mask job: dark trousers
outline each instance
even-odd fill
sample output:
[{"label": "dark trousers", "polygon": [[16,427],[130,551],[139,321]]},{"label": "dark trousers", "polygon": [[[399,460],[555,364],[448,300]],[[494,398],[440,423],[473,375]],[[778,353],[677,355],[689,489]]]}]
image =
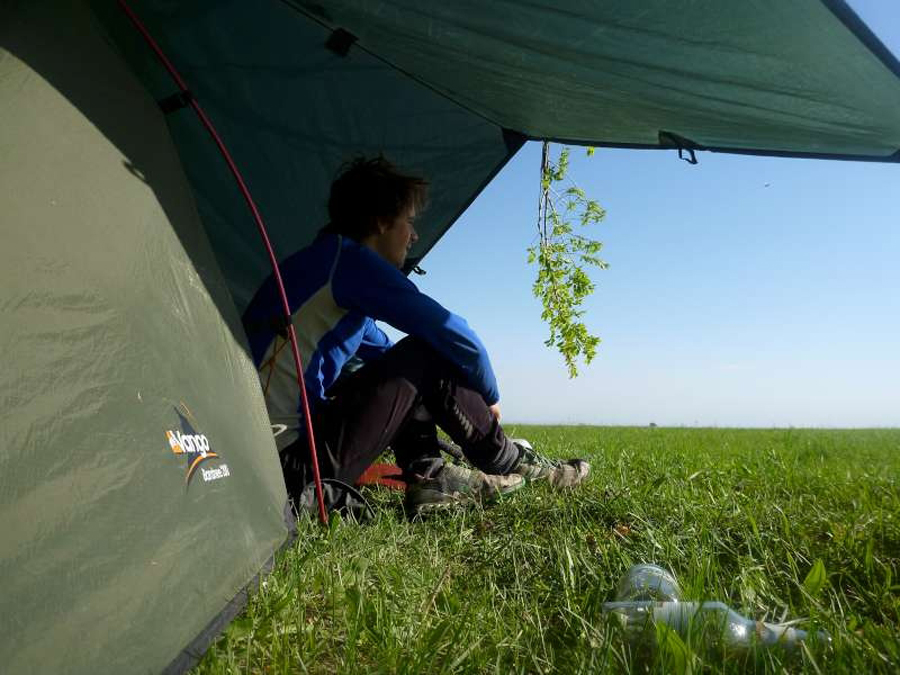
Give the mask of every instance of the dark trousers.
[{"label": "dark trousers", "polygon": [[[329,393],[330,399],[317,407],[312,417],[321,477],[337,479],[352,485],[388,446],[392,448],[398,464],[408,479],[423,478],[434,474],[443,464],[437,437],[437,425],[458,444],[472,464],[486,473],[507,474],[513,469],[518,458],[518,450],[507,438],[480,394],[462,384],[459,371],[423,341],[408,336],[379,358],[341,379]],[[306,438],[302,438],[280,452],[288,492],[294,497],[313,479]]]}]

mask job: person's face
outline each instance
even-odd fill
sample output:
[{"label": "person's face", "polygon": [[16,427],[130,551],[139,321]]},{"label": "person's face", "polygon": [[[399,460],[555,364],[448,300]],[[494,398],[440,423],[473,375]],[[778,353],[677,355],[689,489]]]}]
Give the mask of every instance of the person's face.
[{"label": "person's face", "polygon": [[402,268],[411,247],[419,239],[414,227],[415,209],[411,206],[392,221],[383,221],[379,223],[379,233],[375,240],[373,248],[389,262],[397,267]]}]

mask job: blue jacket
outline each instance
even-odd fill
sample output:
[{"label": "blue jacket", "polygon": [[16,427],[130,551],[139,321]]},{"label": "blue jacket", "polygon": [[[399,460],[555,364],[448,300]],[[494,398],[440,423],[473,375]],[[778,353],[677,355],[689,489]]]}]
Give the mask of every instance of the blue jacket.
[{"label": "blue jacket", "polygon": [[[499,401],[497,384],[485,347],[466,322],[417,289],[407,277],[376,253],[349,238],[323,232],[310,246],[285,259],[281,267],[304,368],[304,378],[310,405],[314,409],[337,379],[346,363],[353,357],[369,360],[392,346],[391,340],[374,323],[380,320],[407,334],[424,340],[459,369],[464,382],[482,395],[489,406]],[[272,425],[287,431],[277,436],[280,449],[297,439],[302,407],[290,345],[285,331],[281,330],[283,312],[274,277],[270,277],[257,292],[244,314],[253,360],[258,368]]]}]

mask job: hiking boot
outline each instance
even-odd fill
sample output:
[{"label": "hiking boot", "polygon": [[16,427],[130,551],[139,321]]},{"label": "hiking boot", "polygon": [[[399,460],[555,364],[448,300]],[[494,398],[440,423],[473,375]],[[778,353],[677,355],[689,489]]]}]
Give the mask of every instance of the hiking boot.
[{"label": "hiking boot", "polygon": [[528,481],[548,481],[552,486],[561,488],[576,486],[586,479],[590,471],[590,463],[580,459],[558,460],[551,459],[538,454],[526,439],[510,439],[519,450],[519,464],[511,471],[524,477]]},{"label": "hiking boot", "polygon": [[407,486],[405,507],[410,520],[437,511],[472,502],[488,502],[524,486],[526,480],[520,475],[490,475],[482,472],[451,464],[445,464],[435,476],[411,483]]}]

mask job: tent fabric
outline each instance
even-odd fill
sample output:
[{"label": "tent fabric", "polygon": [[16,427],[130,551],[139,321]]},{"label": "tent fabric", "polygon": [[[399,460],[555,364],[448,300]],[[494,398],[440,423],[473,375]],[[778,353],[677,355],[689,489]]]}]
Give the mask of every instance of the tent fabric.
[{"label": "tent fabric", "polygon": [[0,215],[0,354],[0,669],[5,673],[117,673],[162,671],[205,629],[260,571],[289,535],[285,519],[286,492],[259,384],[234,305],[203,228],[163,118],[152,99],[105,42],[83,4],[6,3],[0,11]]},{"label": "tent fabric", "polygon": [[[282,258],[308,244],[325,223],[328,188],[341,165],[359,155],[383,153],[405,171],[427,176],[432,186],[429,210],[416,225],[422,242],[410,255],[417,260],[442,234],[481,187],[506,162],[524,141],[508,138],[502,130],[403,75],[367,53],[353,49],[344,57],[323,47],[332,32],[282,2],[248,3],[235,0],[228,2],[195,2],[187,4],[136,2],[132,5],[209,115],[243,173],[269,229],[275,250]],[[218,153],[190,108],[166,116],[198,201],[199,209],[239,310],[243,310],[271,270],[246,207]],[[105,10],[111,36],[157,100],[165,98],[176,90],[139,36],[114,10]]]},{"label": "tent fabric", "polygon": [[[691,147],[750,153],[900,161],[900,66],[842,3],[836,0],[673,2],[669,0],[590,3],[562,0],[445,3],[432,0],[272,0],[265,3],[201,0],[187,4],[148,0],[134,0],[133,5],[217,125],[252,188],[281,259],[308,243],[326,220],[324,200],[339,165],[357,155],[383,153],[406,170],[426,175],[432,183],[432,205],[418,224],[420,239],[410,256],[417,263],[526,138],[549,138],[602,146],[671,148],[670,138],[683,138]],[[167,117],[209,235],[240,312],[269,272],[239,196],[200,125],[187,108]],[[95,2],[113,41],[157,100],[173,94],[173,84],[111,3]],[[344,50],[326,46],[334,35],[346,37]]]},{"label": "tent fabric", "polygon": [[320,2],[297,0],[296,6],[330,26],[340,27],[356,36],[361,46],[444,95],[497,124],[535,138],[561,138],[586,142],[658,146],[658,132],[665,130],[710,147],[888,158],[900,151],[900,72],[894,58],[886,62],[840,18],[853,13],[842,3],[811,0],[742,2],[653,0],[586,3],[573,0],[457,2],[410,0]]}]

